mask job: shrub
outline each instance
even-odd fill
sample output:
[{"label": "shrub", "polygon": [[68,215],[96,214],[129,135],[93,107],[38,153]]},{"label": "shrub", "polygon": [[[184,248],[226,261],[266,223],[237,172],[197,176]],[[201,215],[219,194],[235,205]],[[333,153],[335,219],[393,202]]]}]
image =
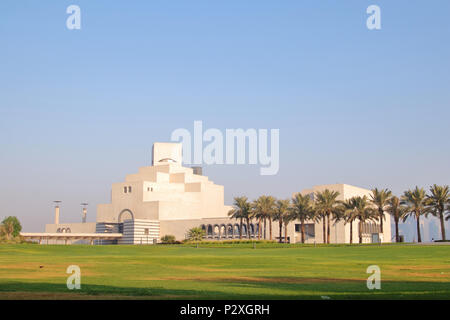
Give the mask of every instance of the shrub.
[{"label": "shrub", "polygon": [[191,228],[188,232],[188,239],[191,241],[202,241],[204,236],[205,236],[205,230],[202,230],[204,229],[197,227],[193,227],[195,228]]},{"label": "shrub", "polygon": [[177,242],[175,236],[171,235],[164,235],[161,239],[161,243],[166,244],[173,244]]},{"label": "shrub", "polygon": [[[239,239],[235,240],[218,240],[202,241],[202,244],[213,245],[225,245],[244,244],[273,244],[278,243],[277,241],[273,240],[254,240]],[[190,243],[195,242],[188,239],[184,241],[182,242],[184,243]]]}]

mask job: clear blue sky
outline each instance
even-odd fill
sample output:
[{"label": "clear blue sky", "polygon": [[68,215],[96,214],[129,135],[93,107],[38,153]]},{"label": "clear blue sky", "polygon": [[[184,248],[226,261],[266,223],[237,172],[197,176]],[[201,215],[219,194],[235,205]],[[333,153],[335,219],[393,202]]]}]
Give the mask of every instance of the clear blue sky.
[{"label": "clear blue sky", "polygon": [[[79,221],[81,216],[79,202],[90,202],[88,220],[95,221],[95,205],[109,201],[111,183],[123,180],[124,176],[150,163],[152,142],[169,140],[171,132],[177,128],[191,129],[194,120],[202,120],[205,128],[280,128],[280,170],[277,176],[260,176],[258,166],[214,166],[203,169],[216,183],[225,185],[227,204],[236,196],[245,194],[253,198],[263,193],[285,198],[311,185],[341,182],[364,187],[388,187],[398,194],[416,185],[448,184],[450,180],[449,116],[450,88],[450,4],[449,0],[421,1],[325,1],[255,1],[251,0],[203,1],[45,1],[1,0],[0,5],[0,140],[1,144],[0,177],[1,216],[18,215],[27,231],[40,231],[53,219],[52,200],[62,200],[62,221]],[[366,27],[366,9],[371,3],[381,6],[382,30],[370,32]],[[68,30],[66,9],[72,3],[81,7],[81,30]]]}]

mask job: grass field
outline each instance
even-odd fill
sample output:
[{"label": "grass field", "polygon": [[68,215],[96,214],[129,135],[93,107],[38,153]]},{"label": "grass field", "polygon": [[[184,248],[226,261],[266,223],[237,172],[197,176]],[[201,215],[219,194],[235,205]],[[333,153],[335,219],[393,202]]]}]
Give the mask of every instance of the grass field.
[{"label": "grass field", "polygon": [[[258,245],[254,250],[251,245],[242,244],[216,246],[204,245],[197,248],[185,245],[157,246],[88,246],[26,245],[0,245],[0,299],[320,299],[325,296],[335,299],[450,299],[450,246],[389,245],[355,246],[293,246],[273,244]],[[69,265],[78,265],[81,269],[81,290],[68,290],[66,286],[67,277],[66,270]],[[366,270],[369,265],[378,265],[381,269],[381,290],[367,290],[366,283],[368,276]]]}]

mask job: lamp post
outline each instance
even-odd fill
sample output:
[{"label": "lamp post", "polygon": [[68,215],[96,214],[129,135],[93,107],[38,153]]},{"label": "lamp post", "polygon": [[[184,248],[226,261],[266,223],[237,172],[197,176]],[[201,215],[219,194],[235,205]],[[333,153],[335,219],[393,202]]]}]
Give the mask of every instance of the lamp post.
[{"label": "lamp post", "polygon": [[86,223],[87,209],[88,203],[83,203],[79,204],[82,206],[82,223]]},{"label": "lamp post", "polygon": [[57,200],[56,200],[52,202],[56,203],[55,204],[55,224],[59,224],[60,210],[60,203],[63,201]]}]

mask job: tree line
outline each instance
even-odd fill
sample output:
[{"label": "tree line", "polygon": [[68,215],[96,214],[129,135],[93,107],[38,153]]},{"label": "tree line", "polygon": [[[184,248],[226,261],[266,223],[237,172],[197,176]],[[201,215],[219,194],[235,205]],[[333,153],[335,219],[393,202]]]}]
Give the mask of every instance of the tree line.
[{"label": "tree line", "polygon": [[267,224],[269,229],[268,233],[269,241],[273,238],[272,221],[279,221],[279,241],[282,242],[284,229],[284,242],[287,242],[287,227],[291,221],[300,221],[301,243],[305,242],[305,221],[322,222],[323,234],[323,243],[330,243],[330,232],[331,224],[341,221],[350,226],[350,243],[353,243],[353,227],[355,222],[359,221],[358,228],[359,243],[363,242],[363,223],[372,222],[378,222],[381,234],[384,230],[385,212],[389,213],[393,218],[395,226],[395,236],[396,242],[400,242],[399,229],[399,222],[405,222],[407,218],[412,217],[416,220],[418,242],[422,242],[420,227],[420,217],[430,215],[439,218],[442,240],[446,240],[444,220],[450,220],[450,197],[448,185],[440,186],[436,185],[431,186],[428,193],[422,188],[416,187],[406,191],[399,197],[395,196],[389,189],[372,188],[370,196],[356,196],[342,201],[338,200],[339,192],[327,189],[310,195],[295,194],[292,199],[277,199],[272,196],[263,195],[253,201],[244,196],[234,198],[233,209],[227,214],[240,222],[240,239],[242,239],[242,227],[245,222],[247,229],[247,237],[250,238],[250,222],[257,220],[257,228],[256,233],[259,241],[262,238],[267,239]]}]

